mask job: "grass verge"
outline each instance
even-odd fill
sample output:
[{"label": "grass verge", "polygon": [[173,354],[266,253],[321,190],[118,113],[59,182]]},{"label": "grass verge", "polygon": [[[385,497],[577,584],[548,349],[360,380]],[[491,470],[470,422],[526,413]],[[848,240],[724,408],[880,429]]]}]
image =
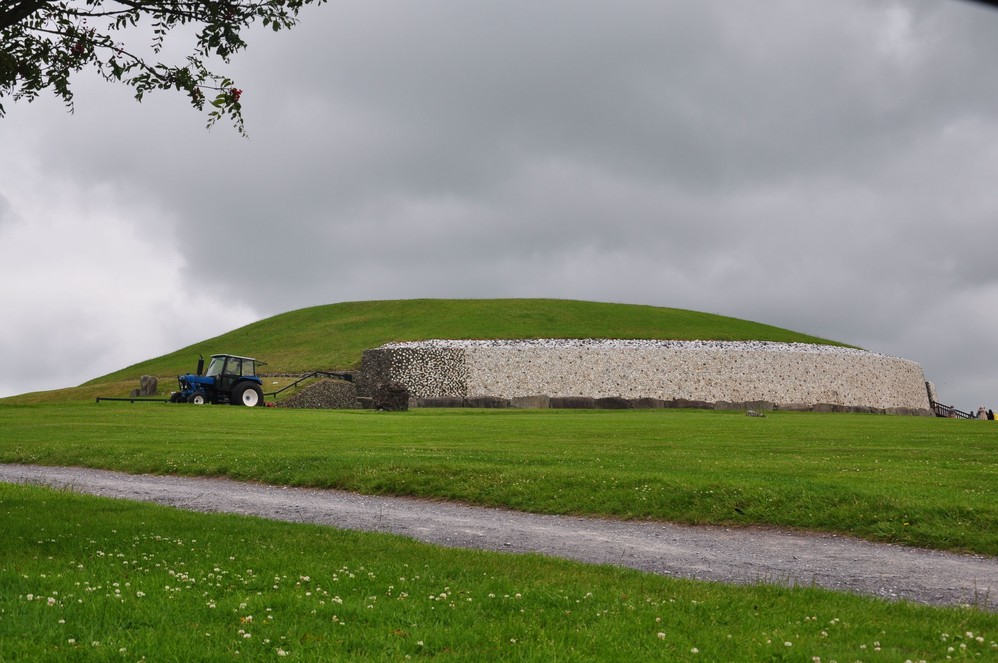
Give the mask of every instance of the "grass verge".
[{"label": "grass verge", "polygon": [[151,505],[109,500],[26,486],[0,485],[0,514],[5,526],[0,542],[0,660],[324,660],[493,659],[530,661],[587,660],[841,660],[929,660],[989,658],[998,655],[998,615],[967,609],[932,608],[815,590],[766,586],[734,587],[665,578],[608,567],[597,567],[539,557],[441,549],[395,537],[229,516],[194,514]]},{"label": "grass verge", "polygon": [[755,419],[737,413],[661,410],[635,411],[563,411],[427,410],[399,413],[297,410],[156,404],[103,403],[82,405],[0,407],[0,462],[98,467],[133,472],[218,476],[283,485],[341,488],[364,493],[420,496],[547,513],[578,514],[732,525],[766,524],[845,533],[872,539],[925,547],[998,555],[998,429],[994,423],[905,417],[776,413]]}]

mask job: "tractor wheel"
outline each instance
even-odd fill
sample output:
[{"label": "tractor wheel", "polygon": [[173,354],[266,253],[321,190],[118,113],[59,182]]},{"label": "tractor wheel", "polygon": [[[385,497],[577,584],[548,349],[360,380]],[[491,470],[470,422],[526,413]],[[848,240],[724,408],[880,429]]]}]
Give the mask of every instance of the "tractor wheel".
[{"label": "tractor wheel", "polygon": [[179,392],[171,393],[170,400],[171,403],[178,403],[184,400],[182,394]]},{"label": "tractor wheel", "polygon": [[202,405],[207,402],[204,394],[195,392],[188,398],[188,402],[197,405]]},{"label": "tractor wheel", "polygon": [[264,401],[261,389],[256,385],[249,383],[245,383],[236,386],[232,394],[230,401],[232,405],[256,406],[262,405]]}]

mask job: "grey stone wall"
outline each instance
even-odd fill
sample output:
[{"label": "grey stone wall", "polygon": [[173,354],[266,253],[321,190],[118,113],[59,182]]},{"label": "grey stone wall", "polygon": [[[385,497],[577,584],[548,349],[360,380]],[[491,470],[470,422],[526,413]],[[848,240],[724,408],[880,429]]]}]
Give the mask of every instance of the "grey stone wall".
[{"label": "grey stone wall", "polygon": [[513,399],[542,395],[554,399],[567,397],[684,400],[713,403],[763,401],[779,406],[807,409],[818,403],[857,408],[928,410],[929,406],[924,372],[916,362],[850,348],[796,343],[688,341],[576,340],[547,339],[518,341],[431,341],[391,344],[364,352],[362,367],[365,383],[398,382],[406,385],[414,398],[458,397],[463,398],[493,397]]}]

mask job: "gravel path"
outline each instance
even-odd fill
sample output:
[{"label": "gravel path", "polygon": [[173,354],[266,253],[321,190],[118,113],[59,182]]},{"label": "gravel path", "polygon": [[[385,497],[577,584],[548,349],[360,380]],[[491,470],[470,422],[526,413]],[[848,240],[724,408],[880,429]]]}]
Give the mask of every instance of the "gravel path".
[{"label": "gravel path", "polygon": [[151,502],[194,511],[237,513],[293,522],[314,523],[348,529],[388,532],[443,546],[521,553],[533,552],[591,563],[618,565],[669,576],[741,584],[761,582],[810,586],[938,605],[971,605],[998,612],[998,558],[948,553],[866,542],[847,537],[763,528],[692,527],[665,523],[627,522],[604,519],[535,515],[512,511],[414,499],[365,496],[339,491],[290,488],[237,482],[224,479],[137,475],[91,469],[0,464],[0,482],[43,484],[101,496]]}]

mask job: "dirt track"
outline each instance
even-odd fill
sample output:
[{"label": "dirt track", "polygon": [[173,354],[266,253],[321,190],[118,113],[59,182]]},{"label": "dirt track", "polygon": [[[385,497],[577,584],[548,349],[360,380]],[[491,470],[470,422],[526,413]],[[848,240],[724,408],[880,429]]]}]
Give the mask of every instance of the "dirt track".
[{"label": "dirt track", "polygon": [[831,589],[939,605],[971,605],[998,612],[998,558],[947,553],[871,543],[837,535],[804,533],[768,528],[719,528],[525,514],[519,512],[405,498],[365,496],[338,491],[301,489],[242,483],[230,480],[125,474],[98,470],[0,464],[0,481],[42,484],[100,496],[150,502],[196,511],[237,513],[293,522],[315,523],[349,529],[388,532],[439,545],[516,553],[533,552],[586,562],[618,565],[669,576],[742,584],[762,582],[825,587]]}]

